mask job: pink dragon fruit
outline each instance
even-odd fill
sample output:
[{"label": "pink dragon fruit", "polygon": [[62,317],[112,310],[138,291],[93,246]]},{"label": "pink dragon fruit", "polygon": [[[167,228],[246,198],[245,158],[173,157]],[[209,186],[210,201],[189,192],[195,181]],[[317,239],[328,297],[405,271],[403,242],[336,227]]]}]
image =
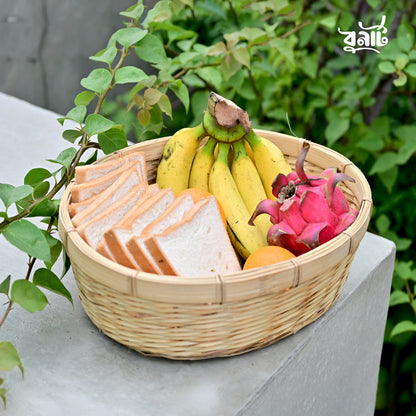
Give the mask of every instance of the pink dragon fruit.
[{"label": "pink dragon fruit", "polygon": [[301,152],[296,162],[295,172],[291,172],[286,176],[280,173],[272,183],[273,194],[278,200],[265,199],[259,203],[249,222],[252,226],[255,218],[261,214],[269,214],[272,224],[267,237],[268,245],[276,245],[284,247],[296,255],[304,253],[328,241],[342,232],[355,220],[358,212],[350,207],[342,191],[337,185],[339,181],[354,181],[354,179],[342,173],[338,173],[336,168],[329,168],[323,171],[318,177],[307,175],[304,170],[304,162],[310,146],[306,145]]}]

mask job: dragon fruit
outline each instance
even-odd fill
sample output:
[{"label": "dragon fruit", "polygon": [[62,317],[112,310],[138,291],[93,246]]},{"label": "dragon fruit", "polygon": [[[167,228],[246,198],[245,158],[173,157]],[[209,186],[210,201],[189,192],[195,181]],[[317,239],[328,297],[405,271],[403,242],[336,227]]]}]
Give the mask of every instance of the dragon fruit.
[{"label": "dragon fruit", "polygon": [[296,162],[295,171],[286,175],[278,174],[272,185],[273,194],[278,200],[265,199],[258,204],[249,222],[252,226],[255,218],[261,214],[269,214],[272,225],[267,236],[268,245],[276,245],[284,247],[296,255],[302,254],[328,241],[342,232],[354,221],[358,213],[355,209],[350,208],[347,200],[342,191],[337,185],[341,181],[354,181],[354,179],[344,174],[337,172],[337,168],[329,168],[325,170],[318,176],[307,175],[304,170],[304,162],[310,146],[306,145],[302,150]]}]

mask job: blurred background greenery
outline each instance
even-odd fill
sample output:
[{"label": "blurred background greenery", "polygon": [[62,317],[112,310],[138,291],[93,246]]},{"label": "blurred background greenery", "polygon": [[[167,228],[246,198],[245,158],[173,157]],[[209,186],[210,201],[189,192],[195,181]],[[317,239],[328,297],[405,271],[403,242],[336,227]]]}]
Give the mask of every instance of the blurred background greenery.
[{"label": "blurred background greenery", "polygon": [[[415,43],[416,1],[366,0],[297,1],[275,0],[266,1],[176,0],[171,2],[161,0],[150,10],[141,24],[150,32],[138,44],[136,50],[137,66],[150,65],[152,75],[130,91],[114,96],[105,103],[103,114],[124,125],[131,140],[140,141],[171,134],[182,127],[199,123],[211,89],[232,100],[248,112],[253,126],[303,137],[330,147],[345,155],[362,169],[369,181],[373,192],[374,208],[369,231],[394,241],[398,249],[382,355],[376,409],[376,415],[416,415],[416,350],[415,346],[416,318],[415,284],[416,280],[415,254],[416,214],[416,172],[414,168],[416,145],[416,47]],[[343,32],[351,31],[362,37],[363,28],[368,32],[380,32],[379,44],[370,49],[352,51],[347,49]],[[381,37],[388,37],[388,44],[380,44]]]}]

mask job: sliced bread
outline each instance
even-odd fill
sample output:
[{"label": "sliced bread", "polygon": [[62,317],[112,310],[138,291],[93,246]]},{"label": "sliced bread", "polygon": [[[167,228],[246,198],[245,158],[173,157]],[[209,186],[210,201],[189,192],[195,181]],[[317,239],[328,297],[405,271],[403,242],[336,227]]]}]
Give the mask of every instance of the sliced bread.
[{"label": "sliced bread", "polygon": [[110,251],[104,238],[97,244],[96,250],[97,252],[98,253],[111,260],[115,262],[116,261],[114,257],[112,256],[111,251]]},{"label": "sliced bread", "polygon": [[192,196],[188,194],[184,194],[177,197],[173,203],[157,218],[153,221],[145,228],[140,236],[134,236],[127,241],[126,246],[130,253],[133,257],[137,264],[139,264],[142,270],[149,273],[163,274],[159,267],[153,258],[145,243],[145,239],[152,234],[158,234],[166,230],[170,226],[182,220],[187,212],[195,205]]},{"label": "sliced bread", "polygon": [[76,228],[81,237],[93,248],[95,249],[103,237],[105,232],[120,221],[135,204],[139,199],[143,198],[143,199],[147,198],[150,192],[159,189],[156,187],[148,186],[145,191],[141,195],[136,192],[131,190],[120,199],[113,203],[95,217],[77,227]]},{"label": "sliced bread", "polygon": [[91,180],[80,184],[73,184],[71,191],[71,203],[81,202],[98,194],[102,192],[115,182],[119,177],[129,169],[133,168],[137,170],[140,168],[140,161],[132,161],[124,164],[117,169],[106,174],[96,179]]},{"label": "sliced bread", "polygon": [[[96,196],[87,200],[77,203],[78,207],[74,207],[78,214],[72,217],[72,222],[76,227],[83,223],[88,221],[106,209],[110,205],[120,199],[135,186],[135,192],[143,193],[145,190],[147,185],[139,180],[137,172],[134,168],[131,168],[124,173],[111,185],[105,190]],[[80,206],[82,207],[80,211]]]},{"label": "sliced bread", "polygon": [[104,233],[104,237],[111,252],[117,262],[128,267],[134,267],[135,264],[141,265],[136,262],[127,249],[126,246],[127,241],[134,236],[139,236],[145,228],[147,226],[158,217],[174,202],[175,198],[172,188],[161,189],[156,194],[142,202],[139,200],[120,221],[110,228]]},{"label": "sliced bread", "polygon": [[145,153],[141,151],[137,151],[111,160],[100,164],[88,165],[80,166],[76,168],[75,173],[75,183],[79,184],[93,180],[97,179],[123,166],[128,162],[139,161],[139,165],[136,165],[141,168],[138,169],[139,177],[142,182],[147,182],[147,175],[145,159]]},{"label": "sliced bread", "polygon": [[205,276],[213,274],[223,275],[241,271],[241,267],[224,226],[218,205],[215,198],[211,196],[198,201],[192,209],[187,213],[182,221],[171,226],[159,235],[150,235],[145,241],[150,252],[164,274],[188,276]]}]

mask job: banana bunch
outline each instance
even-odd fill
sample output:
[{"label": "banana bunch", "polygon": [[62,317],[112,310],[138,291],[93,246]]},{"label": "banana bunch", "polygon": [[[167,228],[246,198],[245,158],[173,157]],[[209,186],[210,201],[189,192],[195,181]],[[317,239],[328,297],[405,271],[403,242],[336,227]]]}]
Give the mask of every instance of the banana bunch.
[{"label": "banana bunch", "polygon": [[[274,198],[271,185],[278,173],[288,174],[291,169],[280,149],[272,142],[259,136],[245,122],[230,123],[217,111],[209,111],[209,105],[201,124],[193,128],[184,128],[175,133],[165,145],[157,170],[156,181],[161,188],[171,187],[176,194],[187,188],[201,188],[214,195],[225,213],[229,235],[234,247],[244,260],[259,247],[267,246],[267,232],[272,224],[266,216],[257,216],[253,227],[248,222],[258,203],[267,198]],[[234,106],[232,110],[237,114],[235,103],[222,99]],[[223,98],[215,94],[217,100]],[[218,111],[224,111],[221,106]]]}]

